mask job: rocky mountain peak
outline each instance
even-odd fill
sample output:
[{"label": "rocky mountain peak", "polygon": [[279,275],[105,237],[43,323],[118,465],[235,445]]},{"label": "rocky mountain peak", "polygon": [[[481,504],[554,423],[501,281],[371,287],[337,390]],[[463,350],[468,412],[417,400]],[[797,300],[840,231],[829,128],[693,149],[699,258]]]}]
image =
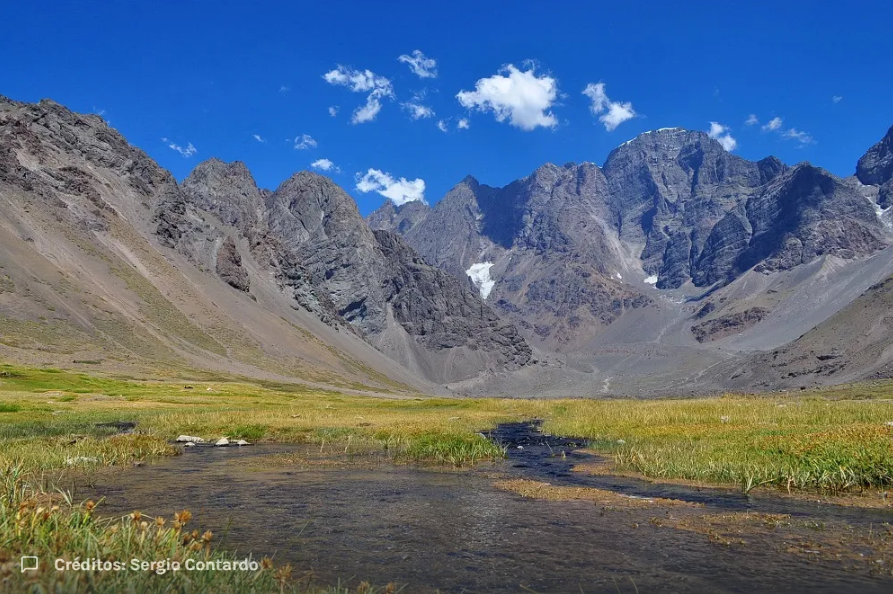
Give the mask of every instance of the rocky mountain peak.
[{"label": "rocky mountain peak", "polygon": [[211,158],[197,165],[186,179],[182,182],[181,187],[188,201],[197,207],[216,215],[226,224],[237,228],[247,236],[264,222],[264,203],[263,194],[258,188],[253,177],[245,164],[239,161],[226,163],[216,158]]},{"label": "rocky mountain peak", "polygon": [[882,185],[893,181],[893,127],[891,127],[883,138],[873,146],[859,159],[856,170],[856,175],[860,182],[867,185]]},{"label": "rocky mountain peak", "polygon": [[411,201],[398,206],[388,199],[384,204],[367,218],[367,222],[373,230],[383,229],[395,231],[401,234],[407,233],[417,224],[427,216],[431,209],[429,205],[420,201]]}]

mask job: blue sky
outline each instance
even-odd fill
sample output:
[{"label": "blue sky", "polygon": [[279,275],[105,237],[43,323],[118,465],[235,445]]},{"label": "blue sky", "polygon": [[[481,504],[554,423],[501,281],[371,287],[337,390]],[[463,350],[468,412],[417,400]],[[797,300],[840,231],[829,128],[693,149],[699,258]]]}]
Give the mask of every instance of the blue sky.
[{"label": "blue sky", "polygon": [[[364,215],[384,202],[377,189],[399,198],[419,195],[423,179],[425,199],[433,203],[468,173],[491,185],[504,185],[547,162],[592,161],[601,165],[612,148],[646,130],[676,126],[707,131],[717,122],[716,132],[744,158],[757,159],[772,154],[789,163],[807,160],[841,175],[852,175],[857,158],[893,124],[893,54],[889,42],[893,2],[753,1],[728,7],[719,2],[345,2],[264,2],[262,8],[231,1],[73,2],[38,1],[6,3],[0,47],[0,93],[24,102],[50,97],[79,112],[99,112],[129,139],[181,179],[203,158],[245,161],[262,187],[274,188],[291,174],[325,158],[340,169],[328,173],[356,198]],[[414,49],[436,62],[435,69],[397,59],[404,55],[415,60]],[[752,113],[759,122],[745,124]]]}]

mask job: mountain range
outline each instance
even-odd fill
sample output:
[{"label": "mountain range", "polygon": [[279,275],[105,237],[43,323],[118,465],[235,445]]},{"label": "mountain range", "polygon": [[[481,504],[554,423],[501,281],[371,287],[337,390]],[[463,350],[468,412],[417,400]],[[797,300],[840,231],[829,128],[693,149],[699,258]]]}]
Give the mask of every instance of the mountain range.
[{"label": "mountain range", "polygon": [[181,183],[97,116],[77,114],[48,99],[32,105],[0,97],[0,357],[13,361],[141,375],[226,375],[367,392],[535,395],[669,394],[728,390],[769,390],[882,377],[893,371],[887,303],[893,298],[893,128],[859,160],[854,176],[843,179],[806,162],[789,166],[772,157],[753,163],[730,153],[705,133],[674,128],[647,132],[613,150],[602,167],[590,163],[548,164],[500,189],[466,177],[432,207],[418,200],[398,206],[388,201],[364,221],[354,200],[328,177],[298,171],[272,191],[259,188],[243,162],[202,161]]}]

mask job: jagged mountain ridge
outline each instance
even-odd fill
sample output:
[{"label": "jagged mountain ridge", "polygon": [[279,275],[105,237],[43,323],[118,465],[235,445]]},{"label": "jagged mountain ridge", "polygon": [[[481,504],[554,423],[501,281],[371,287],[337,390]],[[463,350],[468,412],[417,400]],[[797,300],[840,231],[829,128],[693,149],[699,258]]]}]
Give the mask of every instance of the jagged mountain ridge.
[{"label": "jagged mountain ridge", "polygon": [[[868,190],[805,162],[789,168],[773,156],[754,163],[729,153],[705,133],[676,129],[664,129],[643,134],[612,151],[602,169],[590,163],[545,166],[504,188],[491,188],[467,177],[434,206],[417,205],[396,207],[386,204],[368,218],[371,226],[399,231],[423,257],[460,278],[476,262],[492,262],[491,280],[495,282],[487,301],[520,326],[529,338],[551,349],[577,350],[628,311],[653,306],[656,293],[648,284],[667,290],[681,288],[690,295],[728,284],[752,270],[766,274],[793,269],[824,256],[853,260],[881,251],[893,238],[887,224],[877,214],[878,203]],[[580,294],[604,296],[579,303]]]},{"label": "jagged mountain ridge", "polygon": [[[298,293],[319,296],[332,320],[343,320],[382,351],[425,378],[441,383],[467,379],[480,373],[511,370],[531,362],[530,349],[511,325],[500,321],[480,299],[452,277],[420,261],[409,247],[394,248],[393,241],[382,235],[376,235],[363,220],[354,200],[328,178],[309,172],[296,173],[272,192],[261,193],[242,165],[210,161],[200,165],[182,184],[194,204],[212,206],[230,221],[251,220],[245,232],[256,241],[251,245],[276,259],[287,258],[301,267],[298,277],[307,283]],[[315,302],[308,309],[317,311]]]},{"label": "jagged mountain ridge", "polygon": [[[274,191],[259,189],[243,163],[204,162],[181,184],[96,116],[81,116],[49,101],[34,105],[3,100],[0,112],[0,357],[25,362],[148,373],[224,373],[358,389],[439,391],[435,381],[469,393],[584,395],[619,393],[651,394],[828,382],[887,375],[886,321],[847,313],[861,304],[859,294],[893,274],[884,190],[890,187],[890,133],[861,159],[855,177],[843,180],[806,163],[788,167],[770,157],[754,164],[716,152],[703,135],[675,130],[654,132],[617,149],[630,153],[611,170],[590,164],[548,165],[504,188],[490,188],[468,177],[434,208],[420,203],[380,209],[365,226],[352,199],[326,177],[298,173]],[[832,353],[845,373],[810,367],[816,344],[796,338],[815,327],[828,335],[846,330],[854,336]],[[781,351],[804,370],[779,380],[757,350]],[[611,185],[627,176],[651,190],[617,198]],[[559,357],[538,352],[539,366],[523,336],[546,350],[564,351]],[[737,374],[748,365],[767,374]]]},{"label": "jagged mountain ridge", "polygon": [[[340,386],[365,386],[369,389],[440,391],[427,377],[440,383],[528,364],[531,351],[511,326],[500,321],[473,293],[468,296],[478,313],[434,295],[417,294],[422,284],[393,284],[406,270],[438,280],[434,285],[453,296],[465,292],[464,284],[416,259],[408,247],[396,256],[384,251],[357,211],[355,203],[329,180],[313,174],[298,174],[283,184],[278,193],[258,189],[244,165],[209,161],[181,184],[96,116],[81,116],[49,100],[33,105],[0,98],[0,246],[3,286],[0,296],[0,357],[27,362],[39,361],[43,352],[56,366],[98,365],[102,368],[192,373],[201,370]],[[307,254],[312,242],[286,234],[270,211],[283,204],[291,215],[320,217],[334,232],[333,249]],[[394,314],[385,294],[406,303],[425,304],[428,315],[442,323],[414,336],[411,314]],[[350,266],[371,274],[352,286],[334,287],[329,273]],[[380,309],[380,316],[349,316],[343,305],[365,299]],[[388,352],[383,336],[400,343],[386,357],[368,343]],[[310,209],[324,196],[330,198],[330,208]],[[340,228],[355,227],[356,235],[340,235]]]}]

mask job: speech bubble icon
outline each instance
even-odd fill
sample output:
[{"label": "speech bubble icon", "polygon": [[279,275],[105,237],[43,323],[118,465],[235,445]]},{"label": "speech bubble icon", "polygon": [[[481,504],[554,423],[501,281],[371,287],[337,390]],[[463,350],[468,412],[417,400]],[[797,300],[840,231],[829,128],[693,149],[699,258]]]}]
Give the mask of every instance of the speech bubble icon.
[{"label": "speech bubble icon", "polygon": [[39,561],[37,556],[22,556],[20,565],[22,573],[26,571],[34,571],[38,570],[39,565]]}]

